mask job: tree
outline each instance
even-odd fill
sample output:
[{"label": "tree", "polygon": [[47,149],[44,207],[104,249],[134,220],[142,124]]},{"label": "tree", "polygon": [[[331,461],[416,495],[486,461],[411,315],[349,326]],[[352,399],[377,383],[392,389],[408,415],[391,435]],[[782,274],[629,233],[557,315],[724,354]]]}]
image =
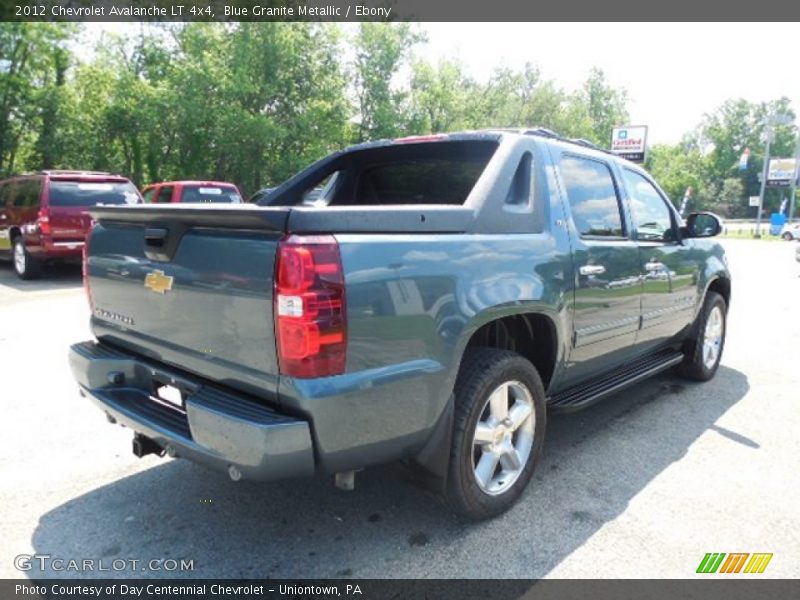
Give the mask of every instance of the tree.
[{"label": "tree", "polygon": [[655,145],[649,149],[646,166],[676,207],[680,207],[687,188],[691,187],[693,191],[691,208],[706,207],[713,202],[713,192],[707,184],[705,159],[697,149],[688,147],[684,145]]},{"label": "tree", "polygon": [[627,109],[627,91],[612,87],[607,81],[604,73],[601,69],[594,67],[580,90],[572,99],[573,103],[578,103],[573,112],[579,114],[583,112],[588,125],[583,137],[603,147],[609,147],[613,127],[627,123],[629,117]]},{"label": "tree", "polygon": [[[735,178],[740,180],[744,191],[737,205],[728,207],[732,214],[743,215],[749,212],[745,203],[748,196],[758,195],[760,191],[759,178],[763,170],[766,124],[769,113],[789,116],[789,123],[775,125],[771,153],[772,157],[785,157],[792,156],[797,127],[794,123],[795,116],[788,99],[784,97],[772,102],[751,103],[743,99],[728,100],[715,111],[705,115],[699,126],[686,137],[686,144],[697,151],[705,154],[705,178],[720,187],[726,179]],[[776,210],[780,201],[780,191],[768,189],[765,201],[766,210]],[[739,158],[746,148],[750,149],[750,159],[744,172],[738,170]]]},{"label": "tree", "polygon": [[407,63],[411,48],[423,38],[407,23],[395,24],[366,22],[361,24],[354,44],[355,56],[354,69],[358,115],[357,141],[372,139],[396,137],[405,131],[407,122],[406,103],[407,93],[393,83],[402,66]]},{"label": "tree", "polygon": [[410,133],[429,133],[444,132],[475,127],[474,121],[468,113],[468,105],[477,88],[475,83],[465,75],[460,63],[446,60],[441,62],[435,67],[423,61],[416,62],[413,67],[411,82],[411,100],[410,119],[408,127]]},{"label": "tree", "polygon": [[[0,27],[0,176],[14,172],[19,163],[27,165],[28,161],[26,154],[33,151],[32,146],[37,138],[35,131],[39,130],[38,137],[44,136],[52,143],[57,133],[58,105],[42,91],[51,86],[62,87],[68,62],[66,44],[76,32],[74,25],[49,23],[3,23]],[[43,160],[53,163],[54,153],[43,154],[44,146],[42,141],[38,149],[39,157],[30,162],[38,162],[40,166]]]}]

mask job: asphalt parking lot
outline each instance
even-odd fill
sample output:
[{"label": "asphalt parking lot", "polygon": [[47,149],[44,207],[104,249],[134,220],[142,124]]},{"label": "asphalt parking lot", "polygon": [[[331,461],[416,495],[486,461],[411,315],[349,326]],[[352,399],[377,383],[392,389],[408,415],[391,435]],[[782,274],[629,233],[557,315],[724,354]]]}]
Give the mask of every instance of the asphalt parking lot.
[{"label": "asphalt parking lot", "polygon": [[[689,384],[670,375],[659,376],[583,412],[551,416],[543,458],[533,483],[518,505],[497,520],[476,524],[460,522],[396,466],[359,472],[355,492],[339,492],[329,480],[302,480],[263,484],[238,482],[181,460],[133,457],[129,430],[107,424],[103,415],[78,394],[65,361],[69,344],[89,338],[88,313],[78,267],[57,267],[35,283],[17,281],[8,263],[0,263],[0,361],[1,403],[0,502],[5,510],[0,526],[0,577],[19,577],[15,556],[38,553],[66,559],[194,560],[194,571],[167,573],[126,569],[83,576],[444,578],[455,577],[504,578],[691,577],[706,552],[769,552],[775,555],[762,577],[800,577],[800,409],[800,307],[800,266],[794,259],[795,243],[725,240],[734,277],[727,345],[717,377],[707,384]],[[81,576],[35,565],[27,576]]]}]

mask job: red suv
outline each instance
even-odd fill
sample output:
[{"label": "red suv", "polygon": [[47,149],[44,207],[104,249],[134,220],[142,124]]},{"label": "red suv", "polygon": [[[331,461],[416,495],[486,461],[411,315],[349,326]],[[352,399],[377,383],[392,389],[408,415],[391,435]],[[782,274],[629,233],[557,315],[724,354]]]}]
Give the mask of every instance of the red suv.
[{"label": "red suv", "polygon": [[237,187],[232,183],[209,181],[170,181],[147,185],[142,190],[145,202],[160,203],[210,203],[242,203],[241,195]]},{"label": "red suv", "polygon": [[36,174],[19,176],[0,181],[0,256],[5,255],[12,259],[15,272],[22,279],[38,278],[43,263],[53,260],[80,260],[86,235],[92,223],[87,208],[100,204],[137,204],[142,202],[142,198],[135,186],[127,178],[102,172],[68,171],[43,171]]}]

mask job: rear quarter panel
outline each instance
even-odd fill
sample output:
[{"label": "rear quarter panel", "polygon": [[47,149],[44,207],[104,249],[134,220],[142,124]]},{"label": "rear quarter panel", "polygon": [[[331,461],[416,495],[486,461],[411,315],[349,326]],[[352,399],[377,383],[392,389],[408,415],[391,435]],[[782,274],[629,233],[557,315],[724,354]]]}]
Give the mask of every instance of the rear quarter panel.
[{"label": "rear quarter panel", "polygon": [[507,315],[531,312],[546,314],[554,322],[560,340],[566,339],[565,274],[571,272],[571,258],[550,233],[528,234],[338,235],[347,288],[348,348],[345,375],[317,380],[280,379],[281,402],[313,417],[319,459],[326,471],[342,470],[413,454],[426,440],[451,395],[463,353],[472,334],[484,323]]}]

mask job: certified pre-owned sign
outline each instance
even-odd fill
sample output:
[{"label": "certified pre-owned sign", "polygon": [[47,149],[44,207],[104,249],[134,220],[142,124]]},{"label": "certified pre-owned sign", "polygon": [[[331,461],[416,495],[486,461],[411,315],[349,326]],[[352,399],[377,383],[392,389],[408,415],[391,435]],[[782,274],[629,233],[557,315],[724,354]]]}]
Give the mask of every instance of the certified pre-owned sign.
[{"label": "certified pre-owned sign", "polygon": [[613,128],[612,133],[611,148],[612,152],[626,159],[636,162],[644,162],[646,148],[647,126],[624,126]]}]

